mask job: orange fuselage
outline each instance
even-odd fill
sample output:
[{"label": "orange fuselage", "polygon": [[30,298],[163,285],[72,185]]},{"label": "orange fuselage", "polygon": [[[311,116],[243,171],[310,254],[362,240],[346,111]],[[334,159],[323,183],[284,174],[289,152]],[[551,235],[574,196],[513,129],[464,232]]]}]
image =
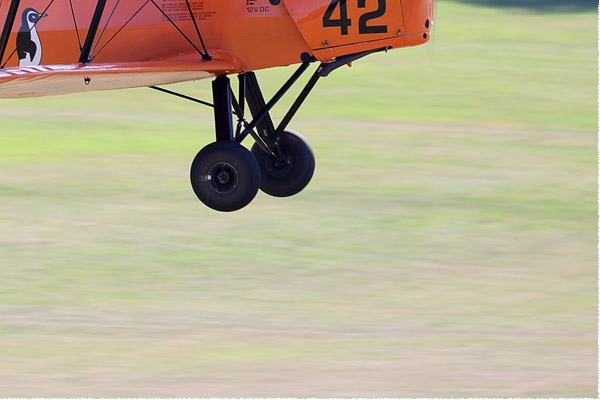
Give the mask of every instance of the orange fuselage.
[{"label": "orange fuselage", "polygon": [[[135,63],[151,61],[189,61],[200,58],[199,50],[205,47],[210,55],[222,60],[231,60],[237,67],[234,73],[299,63],[301,54],[306,53],[322,62],[328,62],[339,56],[382,48],[396,48],[421,44],[428,40],[432,18],[432,0],[188,0],[107,0],[99,22],[89,57],[89,63]],[[20,32],[36,36],[41,45],[39,65],[77,64],[97,5],[95,0],[22,0],[15,18],[1,63],[3,68],[19,66],[25,56],[30,63],[33,58],[31,54],[17,50]],[[0,5],[0,24],[5,25],[11,1],[2,1]],[[39,12],[40,19],[27,25],[25,13],[29,8]]]}]

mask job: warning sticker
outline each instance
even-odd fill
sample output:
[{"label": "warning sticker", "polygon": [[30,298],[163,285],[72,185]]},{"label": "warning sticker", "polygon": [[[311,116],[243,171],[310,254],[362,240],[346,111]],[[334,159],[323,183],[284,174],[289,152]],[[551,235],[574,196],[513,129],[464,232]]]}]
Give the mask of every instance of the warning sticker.
[{"label": "warning sticker", "polygon": [[[197,21],[205,20],[216,14],[216,11],[205,10],[204,1],[194,0],[189,0],[188,2],[181,0],[162,0],[162,9],[167,16],[174,22],[181,21],[187,21],[192,20],[192,16]],[[163,17],[163,21],[167,21],[167,17]],[[191,15],[189,14],[191,9]]]}]

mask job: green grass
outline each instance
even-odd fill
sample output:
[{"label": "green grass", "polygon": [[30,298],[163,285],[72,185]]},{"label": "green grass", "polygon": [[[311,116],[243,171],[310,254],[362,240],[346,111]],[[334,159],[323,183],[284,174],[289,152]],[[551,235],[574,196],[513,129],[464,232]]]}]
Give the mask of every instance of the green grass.
[{"label": "green grass", "polygon": [[[317,173],[304,193],[289,199],[273,199],[261,193],[249,207],[229,215],[206,210],[195,198],[188,184],[188,167],[196,152],[213,138],[211,111],[144,89],[0,103],[0,396],[222,396],[597,397],[597,16],[593,13],[540,13],[469,6],[443,1],[436,10],[436,38],[426,46],[370,56],[324,79],[292,125],[310,139],[318,158]],[[290,71],[278,68],[258,75],[270,94]],[[210,97],[208,80],[176,87],[204,98]]]}]

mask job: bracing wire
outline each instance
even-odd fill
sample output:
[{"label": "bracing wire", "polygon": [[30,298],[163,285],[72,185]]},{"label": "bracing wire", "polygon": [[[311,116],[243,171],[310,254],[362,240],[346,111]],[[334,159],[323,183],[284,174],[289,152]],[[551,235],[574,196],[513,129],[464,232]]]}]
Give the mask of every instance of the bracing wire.
[{"label": "bracing wire", "polygon": [[211,56],[209,55],[204,42],[189,2],[189,0],[186,0],[187,7],[194,24],[197,33],[204,51],[200,50],[179,27],[162,9],[154,0],[146,0],[142,5],[96,52],[96,48],[107,28],[108,24],[112,17],[120,1],[121,0],[117,0],[117,2],[113,8],[104,27],[97,40],[94,49],[94,54],[91,58],[96,56],[115,38],[148,3],[152,3],[155,7],[185,39],[205,60],[210,60]]},{"label": "bracing wire", "polygon": [[189,0],[186,0],[186,4],[189,12],[190,17],[192,20],[199,39],[203,48],[204,52],[204,53],[201,54],[203,58],[211,59],[204,42],[201,34],[195,17],[192,11],[191,6],[189,2]]},{"label": "bracing wire", "polygon": [[[107,20],[99,35],[93,48],[90,53],[100,53],[98,52],[100,51],[96,52],[96,48],[97,48],[107,28],[116,10],[116,9],[120,3],[120,0],[117,0],[112,10],[109,15]],[[121,29],[130,21],[129,19],[124,26]],[[104,45],[102,48],[106,47]],[[111,39],[109,41],[113,39],[111,37]]]},{"label": "bracing wire", "polygon": [[[146,0],[142,6],[138,8],[138,10],[134,13],[132,15],[104,44],[91,58],[93,59],[95,57],[117,36],[141,11],[150,1],[151,0]],[[106,25],[105,28],[103,29],[106,29]]]},{"label": "bracing wire", "polygon": [[[103,28],[98,37],[92,51],[93,55],[91,59],[98,55],[141,11],[148,3],[152,3],[159,11],[163,16],[205,60],[210,60],[211,56],[209,54],[200,31],[197,21],[195,17],[189,0],[185,0],[189,15],[193,22],[199,40],[201,44],[202,50],[197,46],[165,12],[154,0],[146,0],[137,10],[101,47],[97,50],[101,40],[106,31],[111,20],[121,0],[117,0],[105,23]],[[69,0],[69,5],[80,51],[82,48],[82,44],[75,11],[74,12],[73,1]],[[55,0],[51,0],[44,9],[42,14],[46,13]],[[17,51],[18,44],[7,58],[7,62]],[[30,31],[37,26],[37,21],[30,29]],[[4,0],[0,0],[0,8],[2,4]],[[2,64],[0,68],[5,68]]]},{"label": "bracing wire", "polygon": [[[201,51],[189,38],[177,25],[162,9],[158,4],[156,4],[155,0],[149,0],[161,13],[171,24],[184,38],[202,57],[203,59],[207,60],[211,59],[210,55],[206,52]],[[193,16],[192,14],[192,19],[194,19]],[[190,9],[191,12],[191,6]]]},{"label": "bracing wire", "polygon": [[[74,26],[76,33],[78,43],[80,52],[82,49],[82,44],[76,19],[75,13],[73,7],[72,0],[69,0],[69,2],[71,13],[73,18]],[[0,4],[1,4],[1,0],[0,0]]]}]

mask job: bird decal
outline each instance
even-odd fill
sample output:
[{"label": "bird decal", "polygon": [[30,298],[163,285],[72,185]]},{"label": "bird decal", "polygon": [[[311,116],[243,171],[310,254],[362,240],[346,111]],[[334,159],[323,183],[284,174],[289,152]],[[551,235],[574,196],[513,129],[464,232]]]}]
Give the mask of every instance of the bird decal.
[{"label": "bird decal", "polygon": [[47,14],[39,12],[33,8],[26,8],[22,15],[22,23],[17,36],[17,51],[20,67],[36,65],[40,65],[42,56],[42,46],[36,28],[38,21],[42,18],[47,16]]}]

